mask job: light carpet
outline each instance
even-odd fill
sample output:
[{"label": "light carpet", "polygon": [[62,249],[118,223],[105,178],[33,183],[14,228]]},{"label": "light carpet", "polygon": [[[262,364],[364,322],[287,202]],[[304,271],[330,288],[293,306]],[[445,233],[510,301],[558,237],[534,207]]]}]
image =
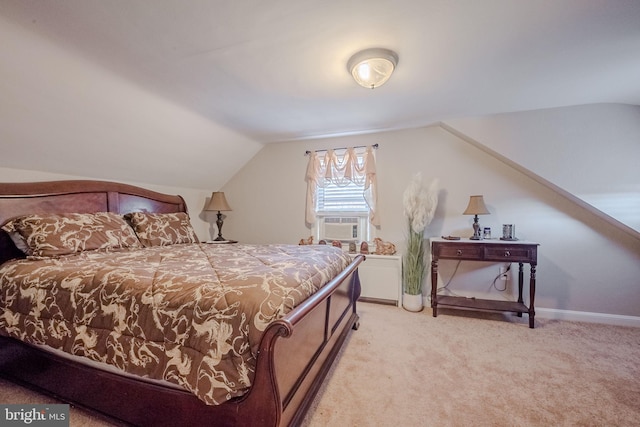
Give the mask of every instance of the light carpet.
[{"label": "light carpet", "polygon": [[[438,317],[433,319],[430,308],[420,313],[411,313],[397,307],[359,303],[360,329],[351,334],[303,423],[303,427],[351,426],[640,426],[640,328],[537,319],[535,329],[529,329],[527,316],[440,309]],[[0,403],[56,403],[53,399],[0,380]],[[76,408],[71,409],[71,426],[107,426],[114,425]]]}]

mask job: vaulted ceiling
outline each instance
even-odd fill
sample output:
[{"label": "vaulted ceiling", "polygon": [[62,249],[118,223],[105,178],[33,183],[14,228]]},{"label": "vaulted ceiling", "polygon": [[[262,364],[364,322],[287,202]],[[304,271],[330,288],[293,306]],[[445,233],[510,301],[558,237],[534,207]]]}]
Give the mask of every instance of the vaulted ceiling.
[{"label": "vaulted ceiling", "polygon": [[[321,136],[416,127],[451,118],[593,103],[640,104],[640,1],[634,0],[255,0],[220,1],[206,0],[1,0],[0,18],[17,28],[4,36],[29,34],[72,57],[122,81],[125,86],[148,93],[207,123],[206,138],[221,156],[237,149],[244,162],[264,143]],[[345,66],[353,53],[372,46],[393,49],[399,56],[398,68],[386,85],[370,91],[355,84]],[[11,80],[20,82],[20,67],[9,64],[27,58],[23,68],[40,65],[40,77],[45,81],[37,96],[31,93],[31,102],[47,102],[47,90],[58,84],[59,70],[47,57],[53,48],[43,49],[29,59],[21,42],[1,52],[0,75],[8,92],[17,98],[19,89],[11,89]],[[97,83],[66,75],[93,92]],[[150,144],[145,135],[135,134],[138,144]],[[207,151],[203,142],[191,147],[184,148]],[[198,175],[193,181],[212,178]],[[156,122],[166,120],[161,113]]]}]

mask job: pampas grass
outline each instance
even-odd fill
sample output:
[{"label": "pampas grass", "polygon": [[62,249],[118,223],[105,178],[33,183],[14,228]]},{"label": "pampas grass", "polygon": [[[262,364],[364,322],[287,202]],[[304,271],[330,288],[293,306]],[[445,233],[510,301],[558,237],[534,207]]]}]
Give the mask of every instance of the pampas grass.
[{"label": "pampas grass", "polygon": [[419,233],[412,230],[411,225],[409,225],[409,234],[407,240],[407,247],[403,258],[404,292],[411,295],[418,295],[422,293],[422,284],[426,270],[426,265],[424,261],[424,241],[422,232]]},{"label": "pampas grass", "polygon": [[417,295],[422,293],[422,284],[426,271],[426,264],[424,258],[424,230],[432,220],[437,206],[438,180],[434,179],[427,188],[423,183],[421,173],[416,173],[403,195],[404,212],[408,222],[407,246],[403,259],[403,280],[404,292],[411,295]]}]

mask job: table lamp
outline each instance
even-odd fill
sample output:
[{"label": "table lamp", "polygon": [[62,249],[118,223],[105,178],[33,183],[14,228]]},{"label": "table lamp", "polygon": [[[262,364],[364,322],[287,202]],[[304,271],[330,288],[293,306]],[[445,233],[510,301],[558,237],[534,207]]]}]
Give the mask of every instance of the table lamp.
[{"label": "table lamp", "polygon": [[481,240],[482,238],[480,227],[478,220],[478,215],[491,214],[486,207],[482,195],[474,195],[470,197],[469,203],[466,209],[463,213],[465,215],[474,215],[474,220],[473,227],[474,233],[472,237],[469,238],[472,240]]},{"label": "table lamp", "polygon": [[209,203],[205,209],[207,211],[217,211],[217,219],[216,224],[218,228],[218,237],[213,240],[215,241],[227,241],[222,235],[222,231],[223,221],[221,211],[230,211],[232,210],[226,200],[224,192],[213,192]]}]

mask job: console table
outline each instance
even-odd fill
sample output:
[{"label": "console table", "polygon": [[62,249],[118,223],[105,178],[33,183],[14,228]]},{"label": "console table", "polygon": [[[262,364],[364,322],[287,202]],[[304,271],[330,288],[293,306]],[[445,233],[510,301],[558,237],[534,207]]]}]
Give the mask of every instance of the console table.
[{"label": "console table", "polygon": [[[514,312],[521,318],[523,312],[529,314],[529,327],[534,329],[534,322],[535,312],[534,307],[536,280],[537,252],[538,243],[522,241],[480,240],[463,239],[457,240],[448,240],[441,238],[431,238],[431,254],[432,258],[431,267],[431,305],[434,317],[437,317],[437,309],[438,305],[486,310]],[[510,263],[519,262],[518,281],[518,301],[505,301],[442,295],[437,295],[438,263],[439,259],[450,259]],[[529,292],[529,308],[523,303],[523,263],[528,263],[530,267]]]}]

